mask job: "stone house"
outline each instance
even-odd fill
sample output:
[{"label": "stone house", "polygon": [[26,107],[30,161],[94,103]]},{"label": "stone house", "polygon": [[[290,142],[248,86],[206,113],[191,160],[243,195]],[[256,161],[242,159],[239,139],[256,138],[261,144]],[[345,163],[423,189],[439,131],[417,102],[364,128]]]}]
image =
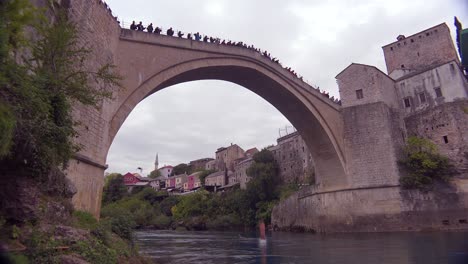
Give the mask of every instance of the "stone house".
[{"label": "stone house", "polygon": [[212,158],[201,158],[203,159],[199,159],[192,161],[189,162],[189,166],[191,166],[192,171],[200,170],[205,168],[208,162],[215,160]]},{"label": "stone house", "polygon": [[233,174],[233,172],[231,171],[218,171],[208,175],[205,179],[205,185],[208,186],[214,186],[221,187],[227,184],[229,176]]},{"label": "stone house", "polygon": [[213,160],[209,161],[205,164],[205,170],[211,170],[215,171],[217,168],[217,162],[214,158]]},{"label": "stone house", "polygon": [[172,175],[173,170],[173,166],[167,165],[166,165],[158,169],[159,173],[160,171],[160,175],[167,178],[168,177],[171,175]]},{"label": "stone house", "polygon": [[278,164],[279,168],[279,174],[284,183],[296,183],[300,184],[305,183],[311,183],[314,172],[314,167],[312,157],[308,148],[304,141],[297,131],[277,139],[277,145],[269,148]]},{"label": "stone house", "polygon": [[232,171],[234,168],[235,159],[244,158],[244,150],[241,148],[236,144],[232,144],[230,145],[231,146],[218,148],[219,149],[215,152],[216,160],[216,169],[220,171],[224,171],[227,167],[227,169]]},{"label": "stone house", "polygon": [[347,169],[354,187],[367,185],[398,184],[399,171],[397,161],[401,154],[401,150],[407,137],[413,135],[429,139],[437,145],[441,153],[449,157],[455,165],[465,171],[468,167],[468,129],[468,119],[464,109],[468,109],[468,82],[463,70],[447,25],[443,23],[407,37],[399,35],[397,41],[382,47],[387,68],[387,74],[372,66],[353,63],[336,76],[343,107],[341,111],[345,121],[344,140],[347,151]]},{"label": "stone house", "polygon": [[231,181],[235,183],[239,183],[241,189],[246,189],[246,185],[250,180],[252,178],[247,175],[247,170],[251,165],[254,161],[251,157],[250,158],[246,158],[241,161],[235,166],[235,170],[232,177],[229,178],[229,183],[231,183]]},{"label": "stone house", "polygon": [[187,182],[184,183],[184,191],[191,191],[197,189],[201,187],[201,184],[199,176],[200,176],[201,172],[197,172],[190,174],[187,178]]}]

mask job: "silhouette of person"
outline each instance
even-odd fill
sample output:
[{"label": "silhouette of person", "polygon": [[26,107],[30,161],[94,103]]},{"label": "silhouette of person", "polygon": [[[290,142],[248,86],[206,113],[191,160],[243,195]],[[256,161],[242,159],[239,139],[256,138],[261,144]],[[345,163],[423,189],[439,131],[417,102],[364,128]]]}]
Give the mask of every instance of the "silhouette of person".
[{"label": "silhouette of person", "polygon": [[155,34],[160,34],[162,31],[162,29],[158,27],[156,27],[156,29],[154,31]]},{"label": "silhouette of person", "polygon": [[195,38],[195,40],[200,41],[201,39],[201,34],[200,36],[199,32],[198,32],[194,34]]},{"label": "silhouette of person", "polygon": [[143,31],[145,28],[142,24],[141,20],[137,26],[137,30],[139,31]]},{"label": "silhouette of person", "polygon": [[147,27],[147,32],[152,33],[153,31],[153,26],[151,22]]},{"label": "silhouette of person", "polygon": [[180,31],[178,31],[178,37],[181,38],[184,36],[184,35],[185,34]]},{"label": "silhouette of person", "polygon": [[130,26],[130,29],[133,30],[137,30],[137,24],[136,26],[135,22],[134,20]]},{"label": "silhouette of person", "polygon": [[169,36],[173,36],[174,35],[174,31],[171,26],[166,32],[167,35]]}]

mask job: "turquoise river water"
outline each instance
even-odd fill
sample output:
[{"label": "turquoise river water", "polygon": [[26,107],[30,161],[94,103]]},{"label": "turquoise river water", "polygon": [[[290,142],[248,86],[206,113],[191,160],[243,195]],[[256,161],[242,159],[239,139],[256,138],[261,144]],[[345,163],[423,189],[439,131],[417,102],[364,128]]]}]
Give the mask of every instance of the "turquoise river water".
[{"label": "turquoise river water", "polygon": [[255,233],[202,231],[197,232],[183,231],[163,231],[146,230],[135,232],[136,240],[141,252],[149,256],[157,263],[161,264],[172,263],[176,264],[181,263],[225,264],[230,263],[283,263],[287,264],[318,263],[374,263],[378,264],[395,263],[401,264],[408,263],[441,264],[445,263],[456,264],[468,263],[468,232],[438,232],[416,233],[376,233],[354,234],[324,235],[305,233],[293,233],[279,232],[267,233],[267,243],[260,243]]}]

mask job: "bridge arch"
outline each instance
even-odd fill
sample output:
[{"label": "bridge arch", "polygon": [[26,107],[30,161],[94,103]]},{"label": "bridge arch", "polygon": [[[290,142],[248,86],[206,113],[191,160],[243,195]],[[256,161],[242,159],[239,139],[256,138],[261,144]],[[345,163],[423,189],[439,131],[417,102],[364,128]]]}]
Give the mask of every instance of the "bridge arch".
[{"label": "bridge arch", "polygon": [[246,88],[260,96],[279,110],[297,129],[310,149],[316,167],[317,183],[324,189],[332,189],[341,188],[347,185],[347,179],[345,171],[346,165],[342,139],[342,122],[338,107],[334,105],[310,87],[305,87],[299,84],[291,78],[287,76],[288,72],[279,70],[262,58],[243,56],[237,56],[230,54],[210,54],[197,58],[191,58],[175,63],[169,63],[163,67],[147,67],[146,78],[142,78],[141,73],[137,74],[134,67],[119,68],[125,77],[135,81],[127,83],[125,92],[117,94],[117,106],[110,117],[108,140],[106,155],[115,136],[127,117],[137,104],[147,97],[156,92],[180,83],[199,80],[220,80],[234,83]]}]

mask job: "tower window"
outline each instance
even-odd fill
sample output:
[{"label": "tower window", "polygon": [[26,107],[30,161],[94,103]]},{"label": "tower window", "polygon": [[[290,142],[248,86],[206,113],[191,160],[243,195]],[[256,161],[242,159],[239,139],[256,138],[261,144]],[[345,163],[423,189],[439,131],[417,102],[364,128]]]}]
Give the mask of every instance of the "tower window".
[{"label": "tower window", "polygon": [[405,97],[404,102],[406,108],[411,107],[411,105],[410,98],[406,98]]},{"label": "tower window", "polygon": [[423,92],[421,93],[419,93],[420,104],[421,103],[425,103],[426,101],[425,93]]},{"label": "tower window", "polygon": [[443,136],[444,142],[446,145],[448,142],[448,136]]},{"label": "tower window", "polygon": [[404,64],[402,64],[401,67],[403,70],[405,68]]},{"label": "tower window", "polygon": [[357,99],[362,99],[363,97],[363,90],[361,89],[357,90],[356,91],[356,95]]},{"label": "tower window", "polygon": [[442,95],[443,97],[442,92],[440,87],[435,87],[437,88],[434,88],[436,96],[437,97],[442,97]]}]

